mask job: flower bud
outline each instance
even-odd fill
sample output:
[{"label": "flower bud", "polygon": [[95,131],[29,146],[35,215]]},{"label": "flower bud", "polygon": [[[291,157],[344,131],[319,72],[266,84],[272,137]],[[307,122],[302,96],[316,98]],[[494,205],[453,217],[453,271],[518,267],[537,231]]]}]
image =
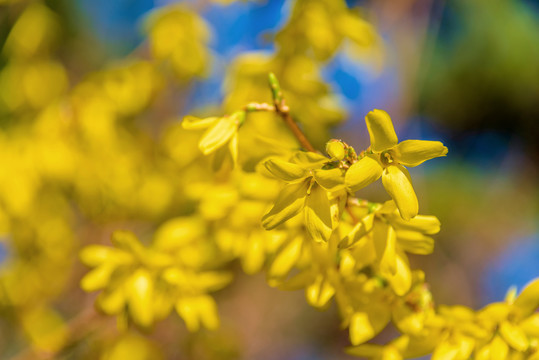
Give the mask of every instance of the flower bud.
[{"label": "flower bud", "polygon": [[326,151],[331,158],[333,159],[340,160],[338,161],[343,160],[346,155],[345,146],[345,145],[342,141],[333,139],[326,144]]}]

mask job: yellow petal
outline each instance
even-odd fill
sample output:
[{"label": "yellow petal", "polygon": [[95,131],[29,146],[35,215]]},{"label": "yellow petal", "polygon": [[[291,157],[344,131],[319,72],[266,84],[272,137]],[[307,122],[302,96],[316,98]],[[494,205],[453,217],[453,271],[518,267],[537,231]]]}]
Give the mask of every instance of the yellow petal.
[{"label": "yellow petal", "polygon": [[79,255],[81,262],[88,266],[94,267],[102,264],[105,262],[114,261],[114,258],[119,255],[119,251],[111,247],[100,245],[90,245],[85,247],[80,251]]},{"label": "yellow petal", "polygon": [[200,318],[202,323],[204,327],[210,330],[215,330],[218,328],[220,323],[216,304],[214,299],[210,296],[199,296],[196,301]]},{"label": "yellow petal", "polygon": [[401,333],[415,336],[419,336],[424,327],[425,314],[421,312],[417,312],[413,310],[410,306],[404,303],[397,305],[392,307],[392,317],[394,323]]},{"label": "yellow petal", "polygon": [[305,204],[305,199],[308,189],[309,181],[305,181],[300,183],[286,185],[279,194],[272,209],[262,218],[262,225],[267,230],[273,229],[299,213],[303,208]]},{"label": "yellow petal", "polygon": [[509,348],[505,341],[498,335],[495,335],[491,342],[479,349],[476,354],[476,360],[506,360],[509,350]]},{"label": "yellow petal", "polygon": [[268,271],[268,276],[271,278],[282,278],[286,277],[292,268],[297,262],[301,255],[302,246],[303,242],[302,238],[298,236],[291,240],[287,242],[277,254],[274,259]]},{"label": "yellow petal", "polygon": [[153,246],[161,250],[170,251],[176,250],[187,245],[197,240],[203,236],[207,230],[204,226],[205,222],[200,218],[192,216],[194,217],[178,217],[170,219],[160,226],[156,232],[153,239]]},{"label": "yellow petal", "polygon": [[361,312],[357,312],[352,315],[350,322],[349,334],[352,345],[359,345],[373,338],[376,334],[374,329],[370,321],[367,313]]},{"label": "yellow petal", "polygon": [[365,187],[380,178],[383,170],[379,162],[374,159],[370,157],[366,156],[355,163],[348,169],[345,175],[345,183],[348,190],[353,193]]},{"label": "yellow petal", "polygon": [[329,191],[336,191],[340,189],[344,188],[344,181],[343,170],[338,168],[334,168],[336,169],[324,170],[319,169],[314,171],[314,177],[317,183],[324,188]]},{"label": "yellow petal", "polygon": [[366,118],[366,122],[370,137],[371,147],[374,152],[381,152],[397,145],[398,139],[393,126],[390,116],[385,111],[376,109],[367,114]]},{"label": "yellow petal", "polygon": [[[232,169],[235,165],[233,160],[232,155],[229,149],[230,147],[230,141],[229,145],[216,148],[217,149],[213,152],[213,156],[211,164],[213,172],[217,172],[223,169]],[[234,137],[233,135],[231,142]]]},{"label": "yellow petal", "polygon": [[204,129],[210,126],[220,119],[217,117],[210,117],[201,119],[190,115],[186,116],[185,116],[182,122],[182,126],[184,129],[193,130]]},{"label": "yellow petal", "polygon": [[391,286],[394,291],[398,296],[402,296],[406,294],[410,290],[412,283],[412,274],[408,262],[408,260],[405,254],[401,252],[396,257],[396,270],[393,276],[388,277],[388,280]]},{"label": "yellow petal", "polygon": [[248,238],[245,247],[245,251],[242,257],[241,262],[243,270],[247,274],[254,274],[261,270],[264,264],[265,258],[264,240],[262,236],[259,232],[253,232]]},{"label": "yellow petal", "polygon": [[149,326],[153,321],[153,308],[152,304],[153,292],[153,281],[149,272],[145,269],[138,269],[132,276],[127,285],[127,290],[129,305],[129,310],[132,317],[137,324],[144,326]]},{"label": "yellow petal", "polygon": [[296,164],[279,159],[276,158],[267,160],[264,164],[267,170],[271,173],[276,177],[283,180],[291,182],[302,178],[306,176],[307,172],[304,168]]},{"label": "yellow petal", "polygon": [[303,167],[307,169],[313,169],[320,168],[331,160],[320,154],[312,152],[298,151],[293,156],[290,161]]},{"label": "yellow petal", "polygon": [[91,292],[106,287],[109,281],[111,275],[116,267],[114,264],[105,263],[97,267],[85,275],[81,280],[80,285],[83,290],[87,292]]},{"label": "yellow petal", "polygon": [[207,155],[213,152],[228,142],[233,136],[237,131],[238,125],[236,121],[233,117],[225,117],[220,119],[210,128],[205,132],[201,139],[199,143],[199,147],[203,154]]},{"label": "yellow petal", "polygon": [[445,156],[449,150],[440,141],[407,140],[400,143],[392,149],[394,159],[403,165],[410,167],[416,166],[427,160],[438,157]]},{"label": "yellow petal", "polygon": [[339,248],[346,248],[351,246],[356,243],[372,229],[373,225],[374,218],[374,214],[368,214],[355,224],[351,231],[343,238],[339,244]]},{"label": "yellow petal", "polygon": [[178,314],[184,321],[188,330],[192,332],[197,332],[200,328],[200,321],[198,311],[196,304],[197,298],[194,299],[190,298],[182,298],[176,302],[175,308]]},{"label": "yellow petal", "polygon": [[529,342],[526,335],[521,328],[514,324],[507,321],[503,321],[500,325],[499,329],[500,333],[505,341],[514,349],[518,351],[524,351],[528,350]]},{"label": "yellow petal", "polygon": [[314,307],[318,308],[322,308],[327,305],[335,293],[335,290],[328,280],[323,275],[319,274],[316,278],[314,282],[306,288],[306,297],[309,304]]},{"label": "yellow petal", "polygon": [[99,308],[105,313],[109,315],[113,315],[119,313],[124,309],[126,301],[126,295],[123,287],[119,287],[112,290],[102,292],[98,297],[96,303]]},{"label": "yellow petal", "polygon": [[448,341],[444,341],[438,345],[432,355],[432,360],[460,360],[458,356],[459,354],[459,349],[458,344],[449,343]]},{"label": "yellow petal", "polygon": [[311,235],[314,240],[319,242],[322,241],[327,242],[332,234],[332,220],[330,208],[330,204],[326,190],[315,184],[311,189],[310,193],[305,200],[305,207],[304,211],[305,217],[305,225],[309,234]]},{"label": "yellow petal", "polygon": [[351,343],[354,345],[359,345],[373,338],[377,334],[384,329],[391,319],[391,312],[385,304],[379,302],[377,303],[373,304],[363,311],[359,311],[353,314],[350,320],[350,326],[349,330]]},{"label": "yellow petal", "polygon": [[539,313],[535,313],[524,320],[519,324],[520,327],[528,336],[533,337],[539,338]]},{"label": "yellow petal", "polygon": [[493,339],[490,344],[490,359],[493,360],[506,360],[509,350],[509,348],[507,344],[501,337],[496,335]]},{"label": "yellow petal", "polygon": [[232,160],[232,164],[234,168],[237,164],[238,156],[238,135],[236,132],[232,137],[228,145],[228,149]]},{"label": "yellow petal", "polygon": [[388,224],[379,221],[375,221],[373,232],[373,240],[377,255],[380,262],[380,271],[386,276],[390,276],[394,275],[397,269],[396,254],[396,234],[393,228]]},{"label": "yellow petal", "polygon": [[434,216],[422,215],[417,215],[412,219],[408,221],[404,221],[400,216],[391,216],[390,221],[397,231],[400,230],[406,230],[415,231],[430,235],[437,234],[440,230],[440,226],[441,224],[438,218]]},{"label": "yellow petal", "polygon": [[531,314],[536,311],[539,306],[539,277],[527,285],[522,291],[516,299],[514,303],[514,307],[518,310],[518,314],[523,317],[525,317]]},{"label": "yellow petal", "polygon": [[403,230],[396,231],[397,241],[400,247],[407,252],[416,254],[425,255],[432,253],[434,246],[434,239],[421,233],[415,231]]},{"label": "yellow petal", "polygon": [[232,281],[233,277],[231,273],[223,272],[212,271],[208,271],[198,274],[194,279],[197,285],[197,288],[201,289],[206,292],[211,292],[216,291],[221,289],[227,285]]},{"label": "yellow petal", "polygon": [[389,165],[384,171],[382,175],[382,181],[386,190],[395,202],[402,218],[405,220],[409,220],[415,217],[418,213],[418,201],[411,182],[410,176],[407,170],[401,166],[397,165]]}]

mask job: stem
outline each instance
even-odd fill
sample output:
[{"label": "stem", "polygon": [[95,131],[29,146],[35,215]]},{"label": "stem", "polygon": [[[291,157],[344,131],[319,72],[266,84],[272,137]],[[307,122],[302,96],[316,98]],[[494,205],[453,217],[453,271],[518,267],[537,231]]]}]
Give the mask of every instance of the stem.
[{"label": "stem", "polygon": [[294,121],[289,112],[289,108],[286,104],[281,88],[278,81],[276,77],[273,73],[269,73],[269,82],[272,93],[275,108],[275,112],[281,117],[297,139],[303,148],[311,152],[316,152],[315,148],[312,145],[306,137],[295,121]]}]

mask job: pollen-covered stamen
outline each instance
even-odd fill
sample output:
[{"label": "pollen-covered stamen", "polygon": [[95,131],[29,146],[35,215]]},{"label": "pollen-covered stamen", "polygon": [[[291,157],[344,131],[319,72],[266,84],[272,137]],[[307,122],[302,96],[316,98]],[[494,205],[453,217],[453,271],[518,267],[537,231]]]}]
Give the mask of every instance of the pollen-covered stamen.
[{"label": "pollen-covered stamen", "polygon": [[386,166],[390,165],[395,163],[395,159],[394,161],[392,154],[391,155],[390,151],[385,151],[380,154],[380,160],[383,165]]}]

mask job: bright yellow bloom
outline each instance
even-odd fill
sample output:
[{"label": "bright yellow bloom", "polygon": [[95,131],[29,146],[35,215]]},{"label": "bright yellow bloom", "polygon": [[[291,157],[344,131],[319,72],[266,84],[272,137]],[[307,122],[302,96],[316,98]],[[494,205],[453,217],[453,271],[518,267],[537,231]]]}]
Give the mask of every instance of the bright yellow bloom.
[{"label": "bright yellow bloom", "polygon": [[[207,129],[203,135],[199,142],[199,148],[205,156],[212,153],[216,153],[217,167],[220,167],[226,155],[230,154],[234,166],[237,162],[238,144],[238,131],[245,121],[245,111],[239,111],[221,118],[215,117],[200,119],[193,116],[186,116],[181,124],[184,129],[193,130]],[[228,150],[223,150],[226,145]]]},{"label": "bright yellow bloom", "polygon": [[447,149],[440,141],[405,140],[399,143],[390,116],[383,110],[373,110],[367,114],[366,121],[370,137],[371,145],[370,150],[367,155],[351,166],[347,171],[345,181],[349,191],[354,192],[372,183],[381,177],[384,187],[395,202],[403,219],[409,220],[418,214],[418,202],[411,181],[409,173],[404,166],[413,167],[433,158],[447,155]]},{"label": "bright yellow bloom", "polygon": [[333,231],[333,223],[330,199],[327,191],[336,191],[344,189],[344,181],[343,172],[340,168],[328,169],[321,169],[330,160],[321,154],[299,152],[293,157],[291,162],[284,161],[279,159],[271,159],[265,162],[266,169],[276,177],[289,182],[279,194],[272,209],[262,218],[262,224],[267,230],[271,230],[298,214],[303,210],[305,218],[305,225],[310,235],[317,241],[328,241]]}]

